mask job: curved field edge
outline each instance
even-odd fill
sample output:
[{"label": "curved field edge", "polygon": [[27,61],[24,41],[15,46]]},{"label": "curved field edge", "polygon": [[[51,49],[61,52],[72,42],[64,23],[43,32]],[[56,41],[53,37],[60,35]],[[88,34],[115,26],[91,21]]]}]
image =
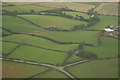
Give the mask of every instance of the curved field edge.
[{"label": "curved field edge", "polygon": [[17,15],[19,16],[27,19],[42,27],[56,26],[57,28],[64,29],[69,29],[73,28],[74,24],[75,25],[88,24],[86,22],[75,20],[62,17],[58,16],[54,16],[42,15]]}]

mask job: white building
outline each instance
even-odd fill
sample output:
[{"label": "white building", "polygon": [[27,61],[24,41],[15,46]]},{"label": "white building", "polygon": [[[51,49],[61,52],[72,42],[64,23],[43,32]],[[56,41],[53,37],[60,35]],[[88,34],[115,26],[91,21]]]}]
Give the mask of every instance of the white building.
[{"label": "white building", "polygon": [[109,28],[105,28],[103,29],[107,32],[114,32],[114,30]]}]

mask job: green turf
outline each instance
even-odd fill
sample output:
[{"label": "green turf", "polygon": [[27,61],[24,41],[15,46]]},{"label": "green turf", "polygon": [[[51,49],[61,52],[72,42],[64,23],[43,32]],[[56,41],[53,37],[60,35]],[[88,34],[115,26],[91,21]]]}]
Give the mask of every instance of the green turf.
[{"label": "green turf", "polygon": [[2,52],[5,54],[9,53],[11,51],[16,47],[17,47],[17,44],[5,42],[2,42]]},{"label": "green turf", "polygon": [[[28,69],[28,71],[21,74],[18,74],[14,77],[12,78],[27,78],[32,76],[36,74],[44,71],[48,69],[47,67],[37,66],[25,64],[18,63],[12,62],[4,61],[2,62],[3,70],[4,74],[8,74],[5,68],[4,69],[4,65],[8,66],[12,66],[10,67],[14,66],[12,67],[23,68]],[[14,69],[11,73],[15,73]],[[19,70],[19,72],[20,72],[20,71]],[[10,74],[9,73],[9,75],[10,75]]]},{"label": "green turf", "polygon": [[33,25],[27,21],[16,17],[14,16],[2,16],[3,21],[2,19],[3,24],[2,22],[2,24],[3,28],[8,29],[15,32],[28,31],[42,30],[44,30]]},{"label": "green turf", "polygon": [[53,70],[48,72],[47,72],[35,77],[36,78],[67,78],[67,76],[62,73],[59,72],[55,70]]},{"label": "green turf", "polygon": [[97,54],[99,58],[111,57],[118,56],[118,40],[116,39],[104,37],[103,39],[102,37],[102,44],[99,46],[94,47],[90,47],[86,46],[85,49],[85,50],[96,53]]},{"label": "green turf", "polygon": [[70,32],[53,32],[47,33],[37,34],[35,35],[40,35],[52,38],[53,39],[60,41],[71,42],[81,42],[85,41],[87,43],[96,44],[97,40],[97,38],[98,32],[96,31],[74,31]]},{"label": "green turf", "polygon": [[89,19],[91,17],[85,13],[78,12],[68,11],[63,11],[63,13],[66,13],[68,15],[77,16],[75,15],[81,16],[87,19]]},{"label": "green turf", "polygon": [[75,25],[88,24],[86,22],[75,20],[62,17],[56,16],[40,15],[18,15],[25,18],[35,23],[36,24],[37,24],[43,27],[52,26],[58,26],[58,28],[66,29],[70,29]]},{"label": "green turf", "polygon": [[13,11],[22,12],[31,12],[31,10],[38,11],[43,11],[53,9],[51,8],[41,6],[31,5],[19,5],[17,6],[13,6],[3,7],[3,9],[8,11],[12,11],[15,12]]},{"label": "green turf", "polygon": [[22,43],[31,44],[37,46],[44,47],[45,48],[59,50],[63,51],[67,51],[73,49],[78,45],[76,44],[58,44],[46,39],[35,37],[27,35],[22,34],[16,35],[17,34],[9,36],[3,38],[3,40],[12,41]]},{"label": "green turf", "polygon": [[100,20],[96,25],[95,23],[95,25],[90,27],[89,29],[96,29],[100,30],[108,26],[113,25],[117,25],[118,23],[118,17],[112,16],[104,16],[100,15],[98,16]]},{"label": "green turf", "polygon": [[103,60],[93,61],[85,63],[70,67],[67,69],[70,73],[74,74],[76,77],[81,78],[117,78],[118,76],[118,59],[112,59],[110,60]]},{"label": "green turf", "polygon": [[47,50],[38,48],[26,46],[21,46],[21,47],[15,50],[12,54],[7,57],[10,57],[20,59],[26,60],[37,61],[38,62],[49,63],[53,64],[62,63],[67,56],[67,55],[68,54],[59,52]]}]

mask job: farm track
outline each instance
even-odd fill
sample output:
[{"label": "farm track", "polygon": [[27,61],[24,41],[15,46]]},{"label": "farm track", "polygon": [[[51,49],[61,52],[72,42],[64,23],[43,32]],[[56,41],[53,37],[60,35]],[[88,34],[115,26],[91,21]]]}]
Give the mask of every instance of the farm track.
[{"label": "farm track", "polygon": [[64,51],[58,50],[45,48],[43,47],[33,45],[29,44],[24,44],[26,43],[23,44],[19,42],[8,41],[4,40],[0,40],[0,41],[5,42],[13,43],[20,44],[33,47],[39,48],[43,49],[48,50],[59,52],[66,52]]},{"label": "farm track", "polygon": [[[9,58],[0,58],[0,60],[8,61],[20,63],[33,65],[40,66],[44,66],[50,68],[52,68],[61,72],[68,76],[70,78],[74,80],[77,80],[76,77],[74,77],[71,73],[67,72],[64,68],[66,68],[66,67],[75,65],[86,62],[87,61],[89,60],[79,61],[75,63],[76,64],[72,63],[71,64],[64,66],[55,66],[51,64],[43,63],[33,61],[29,61],[17,59]],[[31,77],[29,78],[31,78],[39,74],[41,73],[39,73],[37,74],[36,74]]]}]

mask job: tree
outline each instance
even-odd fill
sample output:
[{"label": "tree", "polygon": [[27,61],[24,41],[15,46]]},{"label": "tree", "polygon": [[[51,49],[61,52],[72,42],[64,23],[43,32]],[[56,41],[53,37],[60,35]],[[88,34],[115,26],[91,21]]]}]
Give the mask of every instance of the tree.
[{"label": "tree", "polygon": [[34,10],[30,10],[31,13],[35,13],[35,11]]}]

